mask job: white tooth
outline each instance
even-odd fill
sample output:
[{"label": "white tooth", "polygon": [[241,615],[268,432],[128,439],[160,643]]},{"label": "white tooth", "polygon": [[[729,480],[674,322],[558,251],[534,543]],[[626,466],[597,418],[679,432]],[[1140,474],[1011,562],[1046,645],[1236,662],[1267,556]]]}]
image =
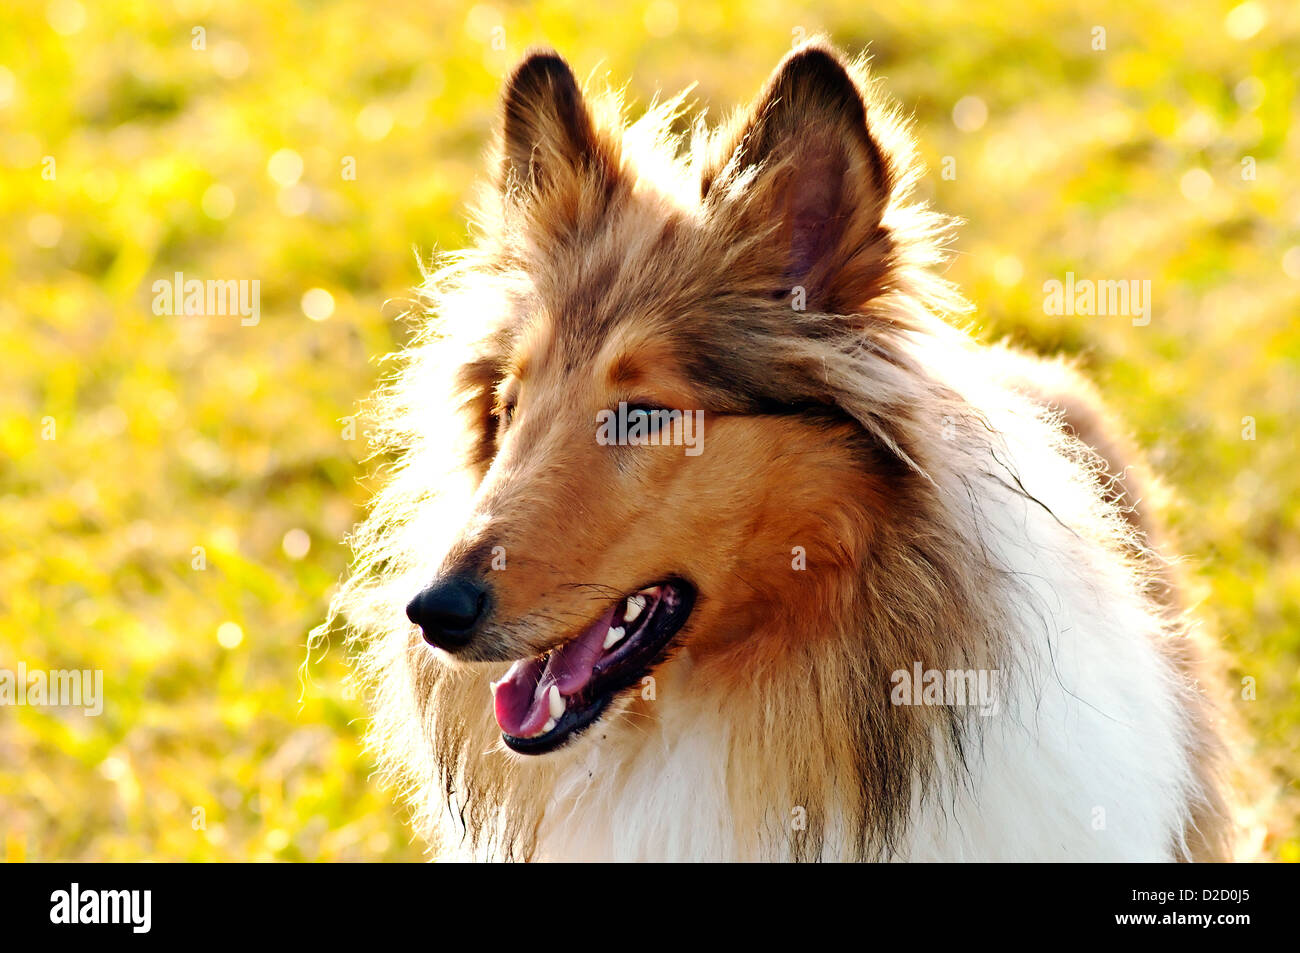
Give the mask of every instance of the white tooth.
[{"label": "white tooth", "polygon": [[549,711],[552,719],[557,719],[562,716],[566,708],[565,700],[557,686],[552,685],[550,690],[549,699]]},{"label": "white tooth", "polygon": [[632,623],[640,615],[646,604],[646,597],[639,594],[635,594],[628,597],[624,609],[624,623]]},{"label": "white tooth", "polygon": [[612,627],[608,630],[602,647],[607,650],[618,643],[625,635],[625,628],[621,626],[617,627]]},{"label": "white tooth", "polygon": [[549,732],[556,726],[557,722],[555,718],[550,718],[545,724],[542,730],[542,734]]}]

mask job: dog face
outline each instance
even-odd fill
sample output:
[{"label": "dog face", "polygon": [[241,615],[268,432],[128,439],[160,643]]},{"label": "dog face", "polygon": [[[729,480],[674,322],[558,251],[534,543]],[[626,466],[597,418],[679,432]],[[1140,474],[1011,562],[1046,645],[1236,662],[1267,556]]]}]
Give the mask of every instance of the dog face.
[{"label": "dog face", "polygon": [[793,648],[753,644],[749,634],[764,621],[800,614],[800,607],[836,608],[885,514],[906,504],[906,474],[893,439],[864,425],[862,409],[845,406],[800,346],[838,335],[861,342],[870,322],[868,303],[886,289],[893,246],[884,218],[893,176],[885,153],[872,136],[861,91],[835,53],[813,45],[786,57],[751,110],[718,135],[688,194],[666,194],[624,162],[620,142],[596,126],[567,64],[552,54],[535,54],[518,67],[505,91],[500,188],[501,219],[489,267],[513,289],[458,377],[474,445],[478,484],[471,511],[434,580],[411,601],[407,614],[452,663],[513,663],[494,685],[492,705],[507,746],[526,755],[556,750],[617,710],[639,683],[686,647],[696,659],[740,650],[754,657]]}]

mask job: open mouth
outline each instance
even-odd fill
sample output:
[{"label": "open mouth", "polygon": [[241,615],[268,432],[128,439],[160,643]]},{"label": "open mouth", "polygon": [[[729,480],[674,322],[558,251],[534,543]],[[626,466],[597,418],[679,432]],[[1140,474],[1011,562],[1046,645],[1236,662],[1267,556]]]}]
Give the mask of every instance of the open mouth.
[{"label": "open mouth", "polygon": [[500,681],[492,684],[495,715],[506,745],[518,753],[539,754],[555,750],[596,721],[617,694],[635,683],[666,654],[672,640],[691,613],[696,591],[684,581],[670,580],[633,592],[612,605],[599,619],[572,640],[542,656],[516,661]]}]

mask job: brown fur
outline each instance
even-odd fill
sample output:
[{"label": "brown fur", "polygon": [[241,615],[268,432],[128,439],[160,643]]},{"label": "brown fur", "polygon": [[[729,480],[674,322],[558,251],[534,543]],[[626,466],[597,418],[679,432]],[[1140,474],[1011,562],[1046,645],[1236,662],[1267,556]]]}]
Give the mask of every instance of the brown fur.
[{"label": "brown fur", "polygon": [[[479,244],[433,278],[431,292],[442,315],[472,305],[475,333],[432,325],[385,398],[383,441],[400,456],[396,472],[355,541],[360,568],[337,603],[369,639],[363,670],[377,714],[374,739],[428,824],[443,800],[462,816],[469,841],[511,857],[530,858],[563,755],[523,766],[501,747],[484,685],[514,659],[547,652],[589,623],[610,600],[673,572],[689,575],[701,597],[680,639],[689,649],[691,674],[752,715],[731,740],[729,787],[737,830],[757,832],[787,804],[807,807],[809,830],[791,848],[796,857],[822,857],[832,812],[850,818],[849,856],[886,858],[939,764],[959,775],[979,730],[955,708],[892,708],[882,687],[896,667],[1015,669],[1002,650],[1001,596],[1015,587],[949,501],[969,491],[969,460],[997,440],[963,398],[938,382],[918,359],[918,341],[944,333],[937,318],[964,305],[932,272],[948,224],[907,199],[918,172],[903,121],[876,96],[862,69],[817,42],[790,54],[754,103],[711,136],[698,129],[691,174],[653,164],[677,103],[666,104],[640,128],[650,145],[636,154],[618,116],[593,117],[567,66],[554,54],[529,57],[507,83],[496,186],[484,194]],[[427,580],[423,552],[433,529],[427,474],[457,446],[460,454],[442,469],[462,473],[475,502],[437,571],[487,574],[495,551],[508,558],[490,629],[449,664],[438,663],[398,613],[406,595]],[[1064,370],[1053,379],[1023,359],[1023,391],[1064,411],[1062,446],[1084,452],[1073,436],[1100,450],[1116,480],[1097,489],[1113,510],[1092,527],[1140,572],[1151,548],[1124,527],[1118,511],[1149,532],[1140,481],[1089,391]],[[623,401],[706,410],[708,453],[691,459],[675,448],[605,448],[592,440],[594,411]],[[461,424],[455,443],[412,422],[431,412],[429,380],[451,378]],[[637,723],[655,717],[653,706],[629,696],[597,728],[638,744]],[[1196,856],[1217,856],[1223,805],[1211,796],[1197,811]],[[1188,690],[1209,792],[1217,753],[1198,694]],[[794,545],[805,549],[809,572],[789,572]],[[1168,651],[1193,672],[1192,653],[1173,641]],[[455,358],[435,366],[449,341],[464,341]],[[1155,581],[1153,595],[1173,603],[1171,582]],[[792,288],[806,294],[807,311],[791,310]],[[669,661],[660,691],[671,691],[676,677]]]}]

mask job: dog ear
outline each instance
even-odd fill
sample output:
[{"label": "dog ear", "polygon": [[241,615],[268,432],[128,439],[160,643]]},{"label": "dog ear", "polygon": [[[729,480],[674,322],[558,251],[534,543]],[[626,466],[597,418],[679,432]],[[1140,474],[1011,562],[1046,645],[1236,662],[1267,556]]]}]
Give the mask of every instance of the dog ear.
[{"label": "dog ear", "polygon": [[617,164],[607,143],[598,134],[575,77],[567,62],[552,50],[538,50],[526,56],[507,81],[503,101],[501,190],[507,194],[539,195],[566,180],[591,175],[608,190]]},{"label": "dog ear", "polygon": [[810,304],[829,310],[859,305],[878,292],[888,261],[889,239],[880,224],[892,187],[890,164],[870,131],[864,95],[837,52],[816,40],[788,54],[773,73],[752,107],[718,138],[702,176],[701,191],[706,203],[740,202],[743,235],[765,230],[776,244],[763,244],[762,254],[779,260],[784,288],[804,287]]}]

